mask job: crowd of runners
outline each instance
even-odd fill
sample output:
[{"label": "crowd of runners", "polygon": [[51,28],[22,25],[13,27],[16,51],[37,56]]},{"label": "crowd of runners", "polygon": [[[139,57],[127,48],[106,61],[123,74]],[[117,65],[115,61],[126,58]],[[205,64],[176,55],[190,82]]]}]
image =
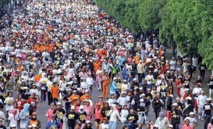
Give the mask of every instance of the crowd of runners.
[{"label": "crowd of runners", "polygon": [[[136,38],[128,29],[122,28],[114,19],[110,17],[94,4],[84,0],[60,1],[41,1],[35,0],[30,2],[23,7],[18,7],[14,10],[12,15],[7,15],[3,16],[0,24],[0,91],[0,129],[100,129],[119,129],[117,125],[122,125],[122,129],[195,129],[198,124],[202,124],[203,129],[212,129],[213,127],[211,96],[213,85],[213,77],[208,77],[209,95],[202,90],[205,77],[206,66],[198,63],[198,59],[195,55],[192,59],[182,56],[174,57],[170,60],[166,59],[165,54],[165,47],[159,44],[156,34],[142,35]],[[39,114],[47,118],[46,127],[41,127],[41,121],[37,117],[37,110],[43,110],[38,108],[38,104],[47,101],[49,108],[45,114]],[[99,101],[93,101],[92,96],[94,89],[98,89],[101,95],[97,97]],[[197,71],[201,72],[195,83],[191,82],[192,75]],[[155,114],[156,119],[149,119],[149,114]],[[203,123],[198,123],[197,119],[203,120]]]}]

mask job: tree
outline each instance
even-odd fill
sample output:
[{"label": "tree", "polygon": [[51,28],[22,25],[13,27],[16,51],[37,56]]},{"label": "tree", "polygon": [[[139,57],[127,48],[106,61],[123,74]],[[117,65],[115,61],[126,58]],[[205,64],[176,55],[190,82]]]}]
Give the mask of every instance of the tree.
[{"label": "tree", "polygon": [[207,67],[211,70],[213,70],[213,16],[213,1],[209,0],[201,0],[199,1],[203,7],[203,11],[202,14],[203,16],[200,24],[201,26],[200,31],[202,36],[202,40],[199,44],[198,49],[199,54],[203,57],[203,63],[207,65]]},{"label": "tree", "polygon": [[168,0],[143,0],[140,2],[139,9],[139,20],[138,18],[141,27],[144,32],[156,29],[158,29],[158,25],[160,24],[161,20],[161,15],[159,14],[160,10],[164,7],[167,1]]}]

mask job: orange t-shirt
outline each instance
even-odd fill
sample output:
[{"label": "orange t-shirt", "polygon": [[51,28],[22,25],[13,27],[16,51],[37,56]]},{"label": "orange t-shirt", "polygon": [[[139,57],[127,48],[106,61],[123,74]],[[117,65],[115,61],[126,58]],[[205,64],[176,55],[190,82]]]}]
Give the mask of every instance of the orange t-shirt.
[{"label": "orange t-shirt", "polygon": [[80,99],[82,103],[86,98],[88,95],[91,100],[93,98],[88,94],[83,94],[85,95],[81,96],[81,97]]},{"label": "orange t-shirt", "polygon": [[24,68],[20,66],[18,68],[17,66],[17,71],[23,71]]},{"label": "orange t-shirt", "polygon": [[54,86],[51,88],[52,98],[58,99],[59,95],[59,90],[58,86]]},{"label": "orange t-shirt", "polygon": [[34,79],[36,81],[34,82],[39,82],[42,77],[42,76],[38,74],[39,75],[36,75]]},{"label": "orange t-shirt", "polygon": [[140,59],[140,56],[134,56],[134,60],[135,64],[138,64]]},{"label": "orange t-shirt", "polygon": [[73,101],[71,103],[72,105],[76,105],[76,103],[80,98],[80,96],[78,95],[72,95],[67,99]]},{"label": "orange t-shirt", "polygon": [[94,70],[95,72],[99,69],[100,65],[100,63],[98,62],[94,62],[93,67],[94,65]]},{"label": "orange t-shirt", "polygon": [[109,76],[107,76],[103,75],[106,77],[106,80],[103,81],[103,85],[108,85],[110,83],[110,79]]}]

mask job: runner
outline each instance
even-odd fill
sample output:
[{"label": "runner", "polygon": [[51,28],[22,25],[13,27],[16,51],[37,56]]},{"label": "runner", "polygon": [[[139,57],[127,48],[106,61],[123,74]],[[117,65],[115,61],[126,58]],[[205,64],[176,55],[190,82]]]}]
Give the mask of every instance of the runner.
[{"label": "runner", "polygon": [[[204,93],[206,83],[204,79],[207,67],[199,62],[193,57],[191,66],[190,58],[182,56],[174,57],[170,60],[166,55],[166,50],[164,46],[159,43],[157,32],[152,32],[136,36],[127,29],[120,26],[116,21],[95,5],[87,1],[80,0],[46,1],[35,0],[26,3],[26,6],[15,8],[13,12],[10,16],[6,15],[2,17],[1,22],[6,25],[6,20],[12,16],[13,20],[10,27],[8,25],[0,30],[0,72],[1,76],[0,89],[0,107],[7,111],[1,110],[0,114],[3,124],[8,120],[7,126],[14,124],[19,128],[19,120],[20,122],[20,128],[46,128],[33,124],[25,125],[29,121],[38,121],[37,116],[42,116],[46,119],[44,123],[49,128],[52,124],[57,126],[61,129],[88,128],[119,128],[126,125],[128,126],[124,128],[140,128],[146,121],[142,119],[152,120],[154,123],[146,122],[147,128],[180,128],[183,124],[180,119],[187,118],[183,127],[191,128],[187,123],[189,113],[196,115],[199,114],[198,124],[196,128],[200,127],[201,120],[205,119],[205,129],[210,122],[211,114],[209,111],[209,101],[211,97],[211,79],[207,82],[210,89],[208,101]],[[170,127],[169,123],[158,126],[162,123],[155,119],[162,117],[159,112],[164,112],[165,116],[174,127]],[[196,65],[199,65],[200,75],[197,80],[193,81],[196,72],[194,72]],[[45,105],[50,109],[45,108],[45,113],[37,115],[35,112],[42,110],[39,105]],[[96,92],[103,96],[95,96]],[[114,113],[109,114],[110,110]],[[205,108],[204,112],[200,111]],[[109,107],[113,106],[113,110]],[[60,126],[56,122],[60,122]],[[154,113],[155,118],[152,118]]]}]

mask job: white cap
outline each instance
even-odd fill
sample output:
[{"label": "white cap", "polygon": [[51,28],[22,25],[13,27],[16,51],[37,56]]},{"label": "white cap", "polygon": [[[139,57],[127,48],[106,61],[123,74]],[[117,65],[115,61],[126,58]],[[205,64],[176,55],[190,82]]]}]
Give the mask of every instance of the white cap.
[{"label": "white cap", "polygon": [[12,127],[12,128],[17,126],[15,124],[11,124],[10,127]]},{"label": "white cap", "polygon": [[86,122],[86,124],[91,123],[88,119]]},{"label": "white cap", "polygon": [[122,91],[121,94],[126,94],[126,92],[124,91]]},{"label": "white cap", "polygon": [[133,81],[136,81],[138,79],[134,78]]},{"label": "white cap", "polygon": [[144,102],[144,99],[140,99],[140,102]]},{"label": "white cap", "polygon": [[172,106],[178,106],[178,104],[177,103],[173,103]]},{"label": "white cap", "polygon": [[87,90],[85,90],[85,92],[90,92]]},{"label": "white cap", "polygon": [[189,91],[189,89],[187,88],[185,88],[185,91]]},{"label": "white cap", "polygon": [[187,116],[184,120],[184,121],[189,120],[191,119],[188,117]]},{"label": "white cap", "polygon": [[205,99],[208,101],[209,101],[213,100],[210,98]]},{"label": "white cap", "polygon": [[70,82],[66,83],[68,84],[72,84],[71,80]]},{"label": "white cap", "polygon": [[168,125],[168,127],[173,128],[173,125],[169,124],[171,125]]},{"label": "white cap", "polygon": [[61,105],[61,102],[57,102],[57,105]]},{"label": "white cap", "polygon": [[75,106],[71,106],[71,109],[75,109]]},{"label": "white cap", "polygon": [[190,115],[194,115],[195,113],[194,112],[190,112],[189,116]]}]

